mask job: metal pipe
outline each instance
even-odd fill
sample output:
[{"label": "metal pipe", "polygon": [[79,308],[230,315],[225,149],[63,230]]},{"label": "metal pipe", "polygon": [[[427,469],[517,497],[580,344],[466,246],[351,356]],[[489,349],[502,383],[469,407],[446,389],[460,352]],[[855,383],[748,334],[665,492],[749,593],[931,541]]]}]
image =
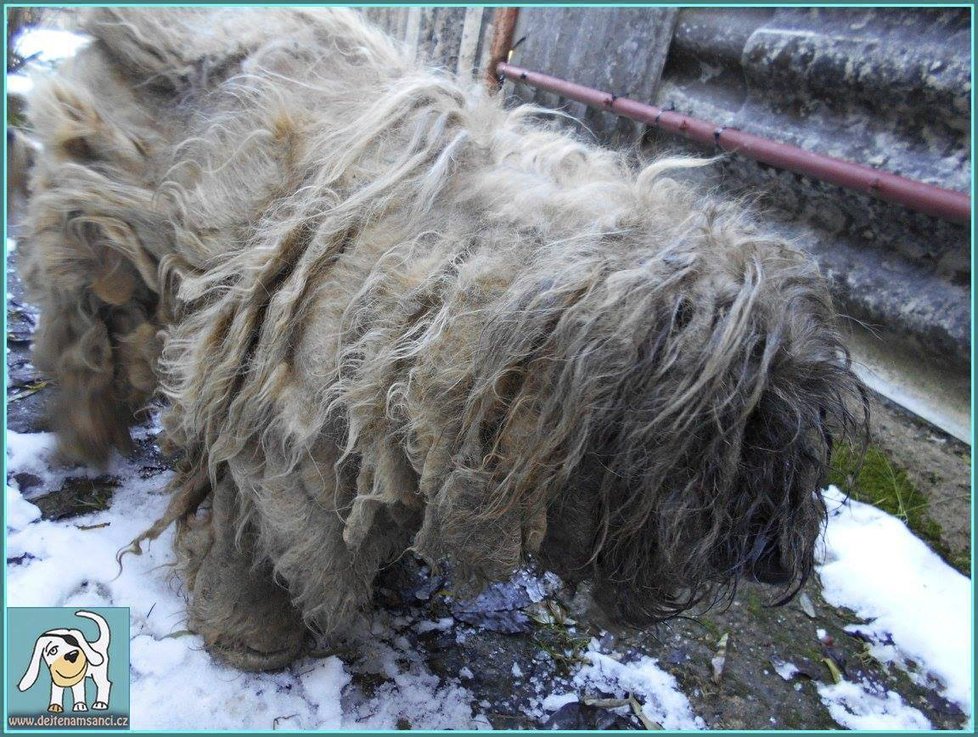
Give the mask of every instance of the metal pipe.
[{"label": "metal pipe", "polygon": [[677,134],[697,142],[716,146],[722,150],[742,155],[760,162],[869,194],[929,215],[956,222],[968,223],[971,218],[971,201],[969,195],[916,181],[866,166],[810,152],[794,146],[694,118],[678,112],[666,110],[537,72],[530,71],[502,61],[495,66],[497,74],[513,80]]},{"label": "metal pipe", "polygon": [[493,28],[493,34],[488,65],[486,71],[486,83],[490,90],[498,90],[501,85],[501,81],[498,75],[497,68],[501,62],[507,62],[511,51],[514,32],[519,13],[519,8],[513,7],[500,7],[495,9],[492,22]]}]

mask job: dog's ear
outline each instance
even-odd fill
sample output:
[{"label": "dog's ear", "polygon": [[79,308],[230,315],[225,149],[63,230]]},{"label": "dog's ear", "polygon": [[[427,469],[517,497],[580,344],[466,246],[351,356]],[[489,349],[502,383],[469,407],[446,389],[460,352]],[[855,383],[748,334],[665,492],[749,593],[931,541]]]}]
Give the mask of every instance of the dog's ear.
[{"label": "dog's ear", "polygon": [[89,663],[94,666],[99,666],[103,664],[105,657],[93,649],[83,633],[75,628],[69,631],[78,641],[78,645],[83,651]]},{"label": "dog's ear", "polygon": [[40,663],[44,648],[44,644],[47,638],[44,634],[37,638],[30,661],[26,671],[18,684],[18,691],[25,691],[34,685],[39,673]]}]

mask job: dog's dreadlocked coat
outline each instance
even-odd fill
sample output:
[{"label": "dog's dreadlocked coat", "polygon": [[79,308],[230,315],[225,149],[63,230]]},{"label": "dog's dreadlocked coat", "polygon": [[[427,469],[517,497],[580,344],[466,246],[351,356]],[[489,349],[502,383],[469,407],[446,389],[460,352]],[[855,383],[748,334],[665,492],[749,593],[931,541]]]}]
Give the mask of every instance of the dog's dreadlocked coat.
[{"label": "dog's dreadlocked coat", "polygon": [[862,394],[836,330],[829,294],[812,263],[784,242],[755,230],[735,208],[708,199],[673,177],[696,160],[662,160],[637,171],[622,157],[542,126],[533,108],[511,109],[476,87],[418,67],[400,47],[348,10],[94,10],[82,22],[95,41],[32,93],[29,118],[40,142],[26,227],[26,275],[42,310],[35,357],[60,386],[53,413],[65,453],[97,462],[129,442],[128,425],[156,390],[167,397],[166,440],[180,454],[170,508],[145,538],[176,522],[191,623],[214,651],[241,667],[275,667],[296,656],[307,627],[337,633],[368,603],[378,568],[410,548],[431,562],[449,558],[459,579],[477,583],[507,576],[530,553],[570,582],[593,579],[598,603],[611,615],[637,623],[666,617],[727,592],[740,576],[777,584],[790,596],[810,573],[824,508],[820,494],[832,441],[861,423],[846,407]]}]

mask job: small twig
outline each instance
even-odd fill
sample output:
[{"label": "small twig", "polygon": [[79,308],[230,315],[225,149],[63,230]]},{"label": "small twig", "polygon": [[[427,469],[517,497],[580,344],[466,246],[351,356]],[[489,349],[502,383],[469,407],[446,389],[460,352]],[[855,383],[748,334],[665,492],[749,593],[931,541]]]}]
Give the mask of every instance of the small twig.
[{"label": "small twig", "polygon": [[662,725],[649,718],[644,712],[643,705],[635,698],[634,694],[629,694],[628,700],[634,714],[640,721],[647,731],[663,730]]},{"label": "small twig", "polygon": [[7,397],[8,403],[21,400],[35,394],[48,386],[51,382],[48,380],[39,380],[17,387],[22,390]]},{"label": "small twig", "polygon": [[832,658],[828,657],[824,657],[820,660],[825,664],[829,671],[834,684],[842,683],[843,677],[839,668]]},{"label": "small twig", "polygon": [[586,706],[590,706],[602,708],[611,709],[629,705],[630,703],[629,699],[603,698],[586,698],[581,701]]},{"label": "small twig", "polygon": [[273,720],[272,727],[273,731],[278,729],[278,724],[280,720],[285,720],[294,718],[298,716],[298,713],[290,715],[284,715],[276,717]]},{"label": "small twig", "polygon": [[76,525],[77,529],[85,531],[95,529],[103,528],[108,526],[112,523],[108,522],[101,523],[90,525]]},{"label": "small twig", "polygon": [[160,639],[173,639],[191,635],[194,634],[192,631],[185,629],[184,630],[180,630],[167,634]]}]

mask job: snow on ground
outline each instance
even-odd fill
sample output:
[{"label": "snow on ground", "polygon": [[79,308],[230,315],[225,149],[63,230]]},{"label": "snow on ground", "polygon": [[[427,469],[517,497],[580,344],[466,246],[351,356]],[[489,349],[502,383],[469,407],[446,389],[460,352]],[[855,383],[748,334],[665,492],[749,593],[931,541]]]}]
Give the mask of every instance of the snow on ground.
[{"label": "snow on ground", "polygon": [[834,720],[845,728],[855,730],[906,730],[913,729],[930,730],[932,726],[928,719],[918,710],[905,704],[901,696],[892,690],[887,691],[867,681],[856,683],[844,679],[841,683],[829,685],[817,684],[819,694]]},{"label": "snow on ground", "polygon": [[819,570],[825,599],[831,604],[851,609],[868,623],[848,626],[849,631],[860,633],[872,642],[872,655],[885,662],[891,662],[905,669],[920,682],[937,679],[942,695],[960,707],[967,715],[972,715],[972,632],[971,581],[947,565],[900,521],[873,506],[849,500],[833,486],[825,493],[831,516],[824,537],[824,561]]},{"label": "snow on ground", "polygon": [[103,473],[99,470],[83,466],[73,466],[63,465],[58,462],[56,449],[57,441],[55,434],[50,432],[25,434],[8,430],[6,447],[7,451],[7,465],[8,473],[28,473],[41,479],[40,489],[46,491],[60,488],[63,481],[70,476],[79,477],[95,478]]},{"label": "snow on ground", "polygon": [[655,659],[646,656],[632,663],[623,663],[606,654],[596,651],[596,643],[592,640],[592,648],[585,654],[589,661],[575,676],[574,683],[580,690],[595,690],[613,694],[617,697],[623,697],[630,693],[639,697],[644,703],[643,711],[652,720],[667,730],[692,729],[705,729],[706,725],[700,717],[693,714],[688,699],[682,694],[674,677],[658,666]]},{"label": "snow on ground", "polygon": [[34,57],[39,61],[55,62],[72,56],[91,39],[87,36],[69,31],[47,28],[32,28],[23,32],[17,40],[15,47],[18,54],[23,58]]},{"label": "snow on ground", "polygon": [[[487,728],[489,724],[464,685],[465,675],[444,680],[431,673],[384,612],[379,612],[356,660],[306,658],[277,674],[243,674],[211,660],[199,638],[185,630],[185,602],[177,579],[170,574],[172,530],[150,545],[142,556],[127,556],[120,574],[114,556],[162,513],[167,499],[162,491],[170,472],[141,479],[137,467],[117,456],[106,472],[122,479],[109,509],[57,522],[40,519],[39,510],[19,493],[14,475],[27,471],[55,483],[66,473],[53,465],[54,438],[50,435],[8,433],[6,499],[8,604],[12,606],[127,606],[131,608],[133,726],[138,729],[222,728],[249,729],[392,729],[405,720],[416,728]],[[916,677],[938,679],[945,694],[970,715],[970,583],[939,560],[896,519],[866,505],[846,501],[836,489],[827,491],[831,510],[820,573],[829,603],[851,608],[870,623],[856,626],[876,643],[874,655],[906,667],[909,659],[917,663]],[[642,702],[646,716],[668,729],[701,729],[705,726],[672,676],[648,656],[624,663],[592,645],[572,682],[578,693],[598,691],[622,697],[632,693]],[[869,682],[845,682],[817,687],[823,701],[838,724],[853,729],[929,729],[928,720],[894,693]],[[379,675],[385,680],[368,699],[350,687],[353,672]],[[541,700],[539,718],[578,698],[575,693],[555,693]],[[521,575],[520,584],[537,599],[553,584]],[[415,631],[450,628],[451,621],[415,621]],[[152,435],[158,426],[150,424],[137,434]],[[158,686],[161,679],[171,685],[163,696]]]},{"label": "snow on ground", "polygon": [[33,88],[33,80],[26,74],[10,74],[6,76],[6,91],[8,94],[25,95]]},{"label": "snow on ground", "polygon": [[[131,617],[132,726],[137,729],[182,729],[198,728],[275,729],[396,728],[400,719],[428,729],[488,727],[488,720],[472,712],[470,693],[457,682],[444,682],[427,671],[415,655],[398,649],[391,629],[371,639],[372,651],[355,664],[389,678],[372,697],[343,707],[341,695],[351,680],[350,667],[335,656],[322,659],[307,658],[278,674],[244,674],[213,661],[204,649],[200,638],[185,631],[185,602],[176,577],[170,575],[172,529],[151,544],[141,556],[126,556],[120,573],[115,554],[162,514],[168,498],[162,491],[170,472],[141,479],[136,467],[117,457],[106,472],[124,479],[107,510],[58,522],[42,520],[38,508],[25,499],[12,480],[6,491],[7,600],[9,606],[129,606]],[[46,434],[27,435],[9,434],[7,479],[26,470],[55,479],[60,474],[47,465],[54,440]],[[169,685],[164,692],[158,687],[161,680]]]},{"label": "snow on ground", "polygon": [[16,52],[24,59],[30,59],[29,63],[17,73],[6,75],[6,92],[17,94],[26,94],[33,88],[31,73],[43,65],[49,65],[72,56],[83,46],[89,42],[90,38],[82,34],[61,30],[45,28],[32,28],[24,31],[18,38],[15,45]]},{"label": "snow on ground", "polygon": [[[40,511],[20,494],[15,481],[8,485],[6,498],[8,602],[10,606],[129,606],[131,613],[132,726],[137,729],[334,729],[339,728],[392,729],[406,721],[417,729],[489,728],[488,718],[472,710],[472,696],[459,679],[441,679],[428,671],[384,612],[377,612],[369,638],[363,638],[364,651],[348,664],[336,656],[320,659],[307,658],[278,674],[243,674],[211,660],[200,638],[185,631],[185,603],[176,578],[170,575],[172,529],[148,546],[143,556],[127,556],[120,573],[115,553],[153,522],[165,507],[166,497],[161,491],[169,476],[168,471],[143,480],[127,462],[117,457],[106,472],[124,479],[107,510],[58,522],[40,520]],[[647,716],[669,728],[703,728],[673,678],[648,657],[626,665],[594,650],[573,683],[580,688],[595,687],[613,694],[634,693],[644,703]],[[54,481],[63,474],[50,466],[54,441],[50,434],[9,434],[7,477],[26,471]],[[369,698],[357,698],[350,687],[353,672],[377,674],[386,679]],[[531,599],[539,599],[553,582],[544,577],[536,580],[521,572],[516,578]],[[451,627],[451,621],[415,622],[417,632]],[[169,685],[164,693],[157,687],[162,680]]]}]

